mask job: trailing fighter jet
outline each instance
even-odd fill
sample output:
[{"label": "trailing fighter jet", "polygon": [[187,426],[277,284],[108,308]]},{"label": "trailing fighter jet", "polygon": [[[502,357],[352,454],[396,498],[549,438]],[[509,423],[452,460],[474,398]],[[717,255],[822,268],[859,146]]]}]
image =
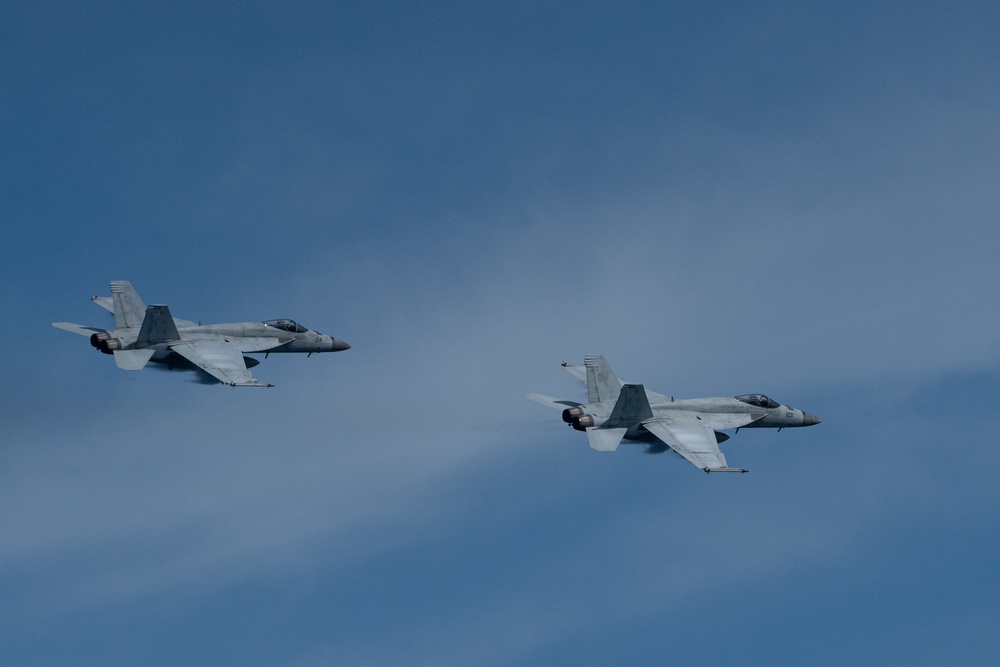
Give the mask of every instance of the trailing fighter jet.
[{"label": "trailing fighter jet", "polygon": [[251,353],[307,353],[349,350],[350,345],[343,341],[308,329],[290,319],[205,325],[173,318],[166,304],[145,306],[128,281],[111,281],[111,297],[93,296],[92,301],[114,314],[115,328],[108,330],[63,322],[52,323],[55,327],[90,338],[91,345],[105,354],[112,354],[118,367],[127,370],[141,370],[151,361],[174,367],[201,369],[222,383],[232,386],[269,387],[274,385],[258,382],[248,369],[260,364],[258,360],[242,355]]},{"label": "trailing fighter jet", "polygon": [[762,394],[677,400],[645,389],[642,385],[624,384],[614,374],[603,356],[586,356],[584,366],[562,363],[563,367],[586,385],[588,394],[587,403],[562,400],[538,394],[528,394],[525,398],[562,411],[562,420],[577,430],[586,432],[591,448],[600,451],[616,451],[623,439],[648,442],[649,453],[660,453],[670,449],[706,472],[733,472],[746,473],[746,469],[729,467],[718,445],[731,437],[720,431],[730,429],[769,427],[776,428],[810,426],[821,422],[815,416],[781,404]]}]

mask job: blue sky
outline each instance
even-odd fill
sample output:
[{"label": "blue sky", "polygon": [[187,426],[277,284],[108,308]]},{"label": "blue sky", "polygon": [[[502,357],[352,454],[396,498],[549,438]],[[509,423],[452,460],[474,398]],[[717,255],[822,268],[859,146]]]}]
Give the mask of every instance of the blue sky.
[{"label": "blue sky", "polygon": [[[989,5],[866,3],[589,3],[266,4],[8,3],[0,14],[0,110],[3,312],[14,321],[2,367],[8,380],[0,436],[0,647],[4,664],[462,665],[641,664],[994,664],[1000,657],[996,514],[1000,457],[993,443],[994,402],[1000,393],[1000,319],[996,311],[1000,152],[998,10]],[[578,398],[582,388],[558,366],[601,352],[621,377],[679,397],[764,392],[823,418],[822,425],[804,430],[742,432],[724,445],[728,460],[751,474],[705,476],[674,455],[598,454],[553,413],[522,398],[529,391]],[[200,384],[181,372],[125,372],[50,321],[102,325],[108,315],[88,302],[114,279],[129,279],[147,303],[167,303],[177,317],[212,322],[292,317],[355,346],[341,354],[267,359],[254,371],[275,389],[247,392]]]}]

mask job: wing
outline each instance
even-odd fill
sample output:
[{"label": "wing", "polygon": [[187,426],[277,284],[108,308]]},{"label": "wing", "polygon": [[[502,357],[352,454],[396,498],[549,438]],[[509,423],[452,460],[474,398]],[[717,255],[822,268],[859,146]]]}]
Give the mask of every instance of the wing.
[{"label": "wing", "polygon": [[725,457],[719,449],[714,430],[693,417],[681,417],[667,416],[641,422],[648,431],[694,465],[708,472],[747,472],[743,468],[729,468]]},{"label": "wing", "polygon": [[525,397],[526,398],[542,405],[559,410],[564,410],[570,407],[575,407],[581,405],[580,403],[572,401],[558,399],[556,398],[540,394],[526,394]]},{"label": "wing", "polygon": [[102,332],[104,329],[89,327],[67,322],[53,322],[52,326],[72,333],[89,337],[93,334]]},{"label": "wing", "polygon": [[191,362],[223,383],[233,386],[246,386],[269,387],[274,385],[260,383],[254,379],[246,366],[241,351],[238,346],[220,341],[191,341],[177,343],[170,346],[173,350]]}]

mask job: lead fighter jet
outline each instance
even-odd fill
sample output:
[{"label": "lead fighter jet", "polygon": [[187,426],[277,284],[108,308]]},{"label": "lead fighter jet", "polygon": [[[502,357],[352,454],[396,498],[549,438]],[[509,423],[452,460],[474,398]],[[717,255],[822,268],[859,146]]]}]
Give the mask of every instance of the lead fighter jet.
[{"label": "lead fighter jet", "polygon": [[350,345],[343,341],[308,329],[289,319],[204,325],[172,317],[166,305],[145,306],[128,281],[111,281],[111,297],[93,296],[92,301],[114,314],[115,328],[108,330],[63,322],[52,323],[54,327],[89,337],[91,345],[103,353],[113,355],[117,366],[125,370],[140,370],[151,361],[174,367],[197,367],[222,383],[234,386],[269,387],[274,385],[257,382],[248,369],[260,364],[258,360],[242,355],[249,353],[307,353],[349,350]]},{"label": "lead fighter jet", "polygon": [[718,445],[731,437],[720,431],[729,429],[769,427],[776,428],[810,426],[821,422],[815,416],[781,404],[762,394],[677,400],[645,389],[642,385],[621,383],[602,356],[586,356],[584,366],[563,363],[563,367],[587,386],[588,395],[587,404],[562,400],[538,394],[529,394],[525,397],[546,406],[561,410],[563,420],[575,429],[586,432],[591,448],[600,451],[616,451],[623,439],[649,442],[647,451],[656,454],[670,449],[706,472],[733,472],[746,473],[746,469],[729,467]]}]

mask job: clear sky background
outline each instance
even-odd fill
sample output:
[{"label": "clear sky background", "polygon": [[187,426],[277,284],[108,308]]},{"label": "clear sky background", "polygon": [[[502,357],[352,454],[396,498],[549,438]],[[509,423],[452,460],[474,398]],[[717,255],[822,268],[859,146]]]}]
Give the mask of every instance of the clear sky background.
[{"label": "clear sky background", "polygon": [[[698,3],[128,3],[14,2],[0,9],[0,265],[6,333],[0,448],[0,663],[12,665],[218,665],[997,664],[1000,658],[997,402],[1000,392],[997,254],[1000,249],[1000,11],[995,3]],[[553,412],[521,398],[528,391],[580,399],[582,387],[558,363],[603,353],[620,377],[683,397],[763,392],[824,419],[810,429],[742,432],[722,447],[730,462],[751,474],[707,476],[673,454],[596,453]],[[130,280],[146,303],[167,303],[178,318],[217,322],[291,317],[355,346],[339,354],[271,357],[253,371],[274,389],[242,390],[199,384],[192,372],[127,371],[50,322],[111,323],[89,300],[114,279]]]}]

